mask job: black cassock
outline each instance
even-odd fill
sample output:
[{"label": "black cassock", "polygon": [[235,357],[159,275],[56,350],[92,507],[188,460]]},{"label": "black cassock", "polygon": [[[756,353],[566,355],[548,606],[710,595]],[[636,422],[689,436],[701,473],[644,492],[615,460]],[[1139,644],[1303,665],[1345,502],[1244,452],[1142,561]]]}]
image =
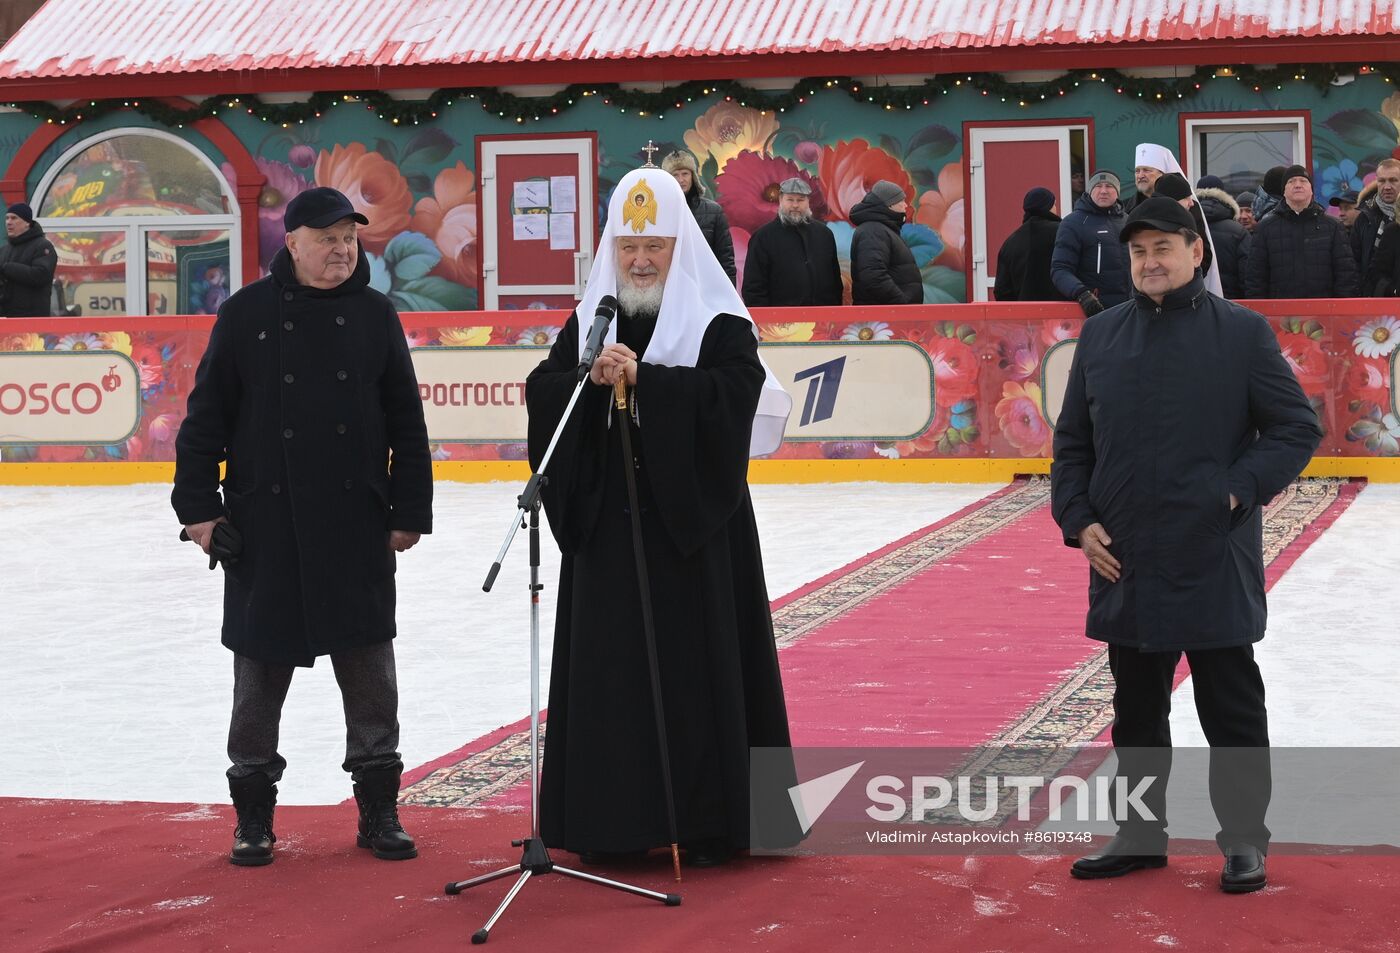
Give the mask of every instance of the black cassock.
[{"label": "black cassock", "polygon": [[[695,368],[640,364],[631,432],[654,617],[680,842],[721,839],[737,850],[750,846],[749,747],[788,747],[790,740],[758,538],[746,479],[752,419],[764,377],[750,323],[722,314],[709,323]],[[541,830],[547,846],[575,851],[632,851],[670,844],[642,621],[620,435],[611,403],[612,389],[588,383],[549,467],[544,502],[562,557],[541,794]],[[576,382],[579,319],[569,318],[549,354],[527,380],[530,464],[537,467]],[[656,321],[617,318],[618,340],[643,355]]]}]

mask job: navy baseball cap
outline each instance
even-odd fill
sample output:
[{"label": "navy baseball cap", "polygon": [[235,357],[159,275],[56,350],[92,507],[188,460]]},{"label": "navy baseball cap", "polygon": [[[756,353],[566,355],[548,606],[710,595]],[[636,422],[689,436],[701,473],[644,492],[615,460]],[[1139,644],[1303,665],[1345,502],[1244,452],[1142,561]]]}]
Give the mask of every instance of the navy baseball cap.
[{"label": "navy baseball cap", "polygon": [[363,225],[369,225],[367,217],[355,210],[347,197],[338,190],[327,187],[315,187],[299,193],[288,204],[284,213],[284,229],[289,233],[300,227],[325,228],[347,218]]},{"label": "navy baseball cap", "polygon": [[1333,197],[1329,201],[1329,206],[1338,207],[1343,204],[1347,204],[1354,205],[1358,204],[1359,196],[1357,192],[1353,190],[1347,190]]}]

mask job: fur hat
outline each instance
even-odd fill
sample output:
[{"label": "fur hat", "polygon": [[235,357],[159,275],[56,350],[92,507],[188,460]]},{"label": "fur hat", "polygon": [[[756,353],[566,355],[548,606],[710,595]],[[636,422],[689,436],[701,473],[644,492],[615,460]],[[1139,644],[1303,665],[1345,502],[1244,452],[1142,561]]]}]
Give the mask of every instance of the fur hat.
[{"label": "fur hat", "polygon": [[686,150],[677,150],[668,154],[662,159],[661,166],[662,170],[671,173],[682,169],[690,171],[692,175],[698,178],[699,172],[698,164],[693,154]]},{"label": "fur hat", "polygon": [[1284,174],[1288,168],[1283,166],[1274,166],[1266,172],[1263,179],[1262,188],[1265,193],[1274,196],[1281,196],[1286,179]]}]

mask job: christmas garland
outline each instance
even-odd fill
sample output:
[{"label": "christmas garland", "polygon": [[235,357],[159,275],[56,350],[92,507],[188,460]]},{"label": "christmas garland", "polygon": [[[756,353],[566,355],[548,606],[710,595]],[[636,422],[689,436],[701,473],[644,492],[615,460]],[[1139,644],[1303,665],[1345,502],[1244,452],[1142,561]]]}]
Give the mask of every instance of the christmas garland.
[{"label": "christmas garland", "polygon": [[1338,78],[1375,73],[1390,83],[1400,77],[1400,64],[1295,64],[1264,68],[1252,66],[1201,66],[1184,76],[1164,78],[1131,77],[1115,70],[1076,69],[1039,83],[1011,82],[996,73],[934,75],[915,87],[866,84],[849,77],[803,78],[786,91],[756,90],[734,80],[689,81],[654,92],[622,89],[618,84],[573,84],[548,97],[522,97],[490,87],[439,89],[425,100],[401,101],[379,90],[334,93],[317,92],[301,103],[266,103],[255,95],[213,96],[183,108],[155,99],[127,98],[80,101],[61,108],[45,101],[13,102],[7,104],[45,122],[64,125],[99,118],[118,110],[130,108],[166,127],[181,127],[222,113],[241,110],[262,121],[288,126],[320,117],[331,109],[357,103],[393,125],[417,125],[437,120],[443,110],[460,101],[476,101],[484,111],[521,124],[563,114],[584,99],[595,98],[623,113],[664,118],[668,110],[714,95],[768,112],[787,112],[824,90],[840,90],[855,100],[893,111],[924,106],[963,87],[1024,107],[1063,96],[1088,83],[1105,84],[1119,94],[1159,102],[1188,99],[1214,78],[1243,83],[1258,92],[1273,88],[1281,90],[1287,81],[1307,82],[1325,94]]}]

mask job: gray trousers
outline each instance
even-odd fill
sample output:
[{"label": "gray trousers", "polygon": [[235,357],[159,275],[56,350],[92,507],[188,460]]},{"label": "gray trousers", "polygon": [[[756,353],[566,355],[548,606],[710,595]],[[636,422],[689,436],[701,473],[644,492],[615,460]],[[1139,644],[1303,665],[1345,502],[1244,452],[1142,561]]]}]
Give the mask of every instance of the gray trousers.
[{"label": "gray trousers", "polygon": [[[342,767],[359,783],[364,771],[403,767],[399,752],[398,696],[392,640],[331,655],[330,659],[342,697],[346,726],[346,756]],[[235,654],[233,704],[227,752],[232,765],[226,773],[231,780],[263,772],[276,784],[287,764],[277,751],[282,709],[295,667],[266,664]]]}]

